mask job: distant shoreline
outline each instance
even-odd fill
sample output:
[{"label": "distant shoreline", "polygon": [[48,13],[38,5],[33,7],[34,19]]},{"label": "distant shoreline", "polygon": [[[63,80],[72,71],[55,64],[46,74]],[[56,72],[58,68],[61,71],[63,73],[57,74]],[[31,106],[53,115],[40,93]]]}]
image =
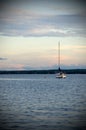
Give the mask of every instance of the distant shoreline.
[{"label": "distant shoreline", "polygon": [[[52,70],[0,70],[0,74],[54,74],[60,72],[58,70],[54,69]],[[62,69],[63,72],[67,74],[86,74],[86,69],[68,69],[64,70]]]}]

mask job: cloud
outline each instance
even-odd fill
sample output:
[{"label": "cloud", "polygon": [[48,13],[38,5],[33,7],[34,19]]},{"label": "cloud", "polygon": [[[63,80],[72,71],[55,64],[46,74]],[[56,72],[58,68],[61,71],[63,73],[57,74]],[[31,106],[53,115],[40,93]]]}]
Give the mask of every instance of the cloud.
[{"label": "cloud", "polygon": [[[54,69],[58,69],[58,65],[57,64],[49,65],[51,66],[45,65],[35,66],[31,66],[27,64],[16,64],[18,63],[12,64],[12,63],[8,65],[10,66],[6,66],[6,65],[2,63],[1,65],[0,63],[0,70],[45,70]],[[67,64],[62,64],[60,65],[61,69],[86,69],[86,65],[80,64],[73,64],[65,65]]]},{"label": "cloud", "polygon": [[[49,66],[45,66],[35,67],[31,67],[27,65],[26,65],[22,68],[25,70],[43,70],[54,69],[58,69],[58,65],[54,64],[56,65]],[[86,69],[86,65],[76,64],[78,65],[73,64],[67,65],[61,64],[60,68],[61,66],[61,69]]]},{"label": "cloud", "polygon": [[22,70],[24,66],[23,64],[19,64],[15,63],[16,64],[11,63],[7,65],[2,63],[0,65],[0,70]]},{"label": "cloud", "polygon": [[7,58],[4,58],[0,57],[0,60],[7,60]]},{"label": "cloud", "polygon": [[[85,13],[82,13],[82,11],[85,12],[84,9],[84,4],[81,4],[81,8],[80,5],[81,2],[78,2],[76,6],[76,3],[74,6],[74,0],[72,4],[66,1],[66,4],[64,1],[60,2],[59,3],[54,0],[54,2],[48,1],[46,3],[41,1],[42,2],[38,1],[36,2],[33,0],[29,0],[29,2],[30,3],[26,4],[27,2],[26,1],[20,4],[17,1],[12,3],[13,2],[9,2],[9,5],[7,2],[3,2],[2,7],[0,13],[0,35],[9,36],[22,36],[26,37],[35,36],[54,36],[59,37],[70,36],[85,36],[86,32],[85,28],[86,24]],[[43,4],[43,8],[42,6]],[[82,8],[83,6],[83,10]]]},{"label": "cloud", "polygon": [[[14,19],[14,21],[10,18],[8,22],[5,22],[7,21],[2,19],[1,28],[1,35],[14,36],[22,36],[26,37],[33,36],[63,36],[61,37],[66,36],[84,36],[86,32],[85,31],[85,24],[83,19],[82,21],[80,20],[84,18],[75,18],[75,16],[56,16],[50,17],[50,16],[46,18],[46,16],[42,18],[41,17],[37,18],[33,19],[35,18],[30,19],[29,17],[25,18],[27,16],[22,16],[23,18],[22,20],[21,17],[19,21],[19,18]],[[63,23],[64,20],[64,25]]]},{"label": "cloud", "polygon": [[23,68],[25,70],[33,70],[37,69],[37,68],[29,66],[30,65],[24,65]]},{"label": "cloud", "polygon": [[[73,64],[67,65],[61,64],[61,69],[86,69],[86,65],[76,64],[78,65]],[[58,70],[58,66],[57,65],[53,65],[52,68],[56,69],[57,68]]]}]

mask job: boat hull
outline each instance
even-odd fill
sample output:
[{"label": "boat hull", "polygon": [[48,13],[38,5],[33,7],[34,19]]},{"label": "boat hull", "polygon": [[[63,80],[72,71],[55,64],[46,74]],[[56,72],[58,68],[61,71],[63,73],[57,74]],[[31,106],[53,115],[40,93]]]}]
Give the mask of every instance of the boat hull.
[{"label": "boat hull", "polygon": [[66,75],[63,73],[61,74],[56,75],[56,78],[66,78]]}]

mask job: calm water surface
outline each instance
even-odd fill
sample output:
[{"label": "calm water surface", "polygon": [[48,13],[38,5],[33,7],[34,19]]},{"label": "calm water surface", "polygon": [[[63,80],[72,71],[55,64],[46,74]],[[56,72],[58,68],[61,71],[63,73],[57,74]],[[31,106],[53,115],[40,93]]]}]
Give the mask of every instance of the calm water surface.
[{"label": "calm water surface", "polygon": [[16,75],[0,75],[0,129],[9,130],[86,130],[86,75],[76,75],[78,74],[72,75],[67,75],[67,79],[57,79],[56,80],[55,75],[40,75],[35,74],[27,75],[18,75],[14,74]]}]

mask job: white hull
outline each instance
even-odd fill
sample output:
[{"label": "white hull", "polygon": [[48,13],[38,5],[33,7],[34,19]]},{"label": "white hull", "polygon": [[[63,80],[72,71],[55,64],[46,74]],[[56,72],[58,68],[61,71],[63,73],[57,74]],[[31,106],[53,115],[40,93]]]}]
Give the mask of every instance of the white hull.
[{"label": "white hull", "polygon": [[60,73],[56,75],[56,78],[66,78],[66,75],[64,73]]}]

